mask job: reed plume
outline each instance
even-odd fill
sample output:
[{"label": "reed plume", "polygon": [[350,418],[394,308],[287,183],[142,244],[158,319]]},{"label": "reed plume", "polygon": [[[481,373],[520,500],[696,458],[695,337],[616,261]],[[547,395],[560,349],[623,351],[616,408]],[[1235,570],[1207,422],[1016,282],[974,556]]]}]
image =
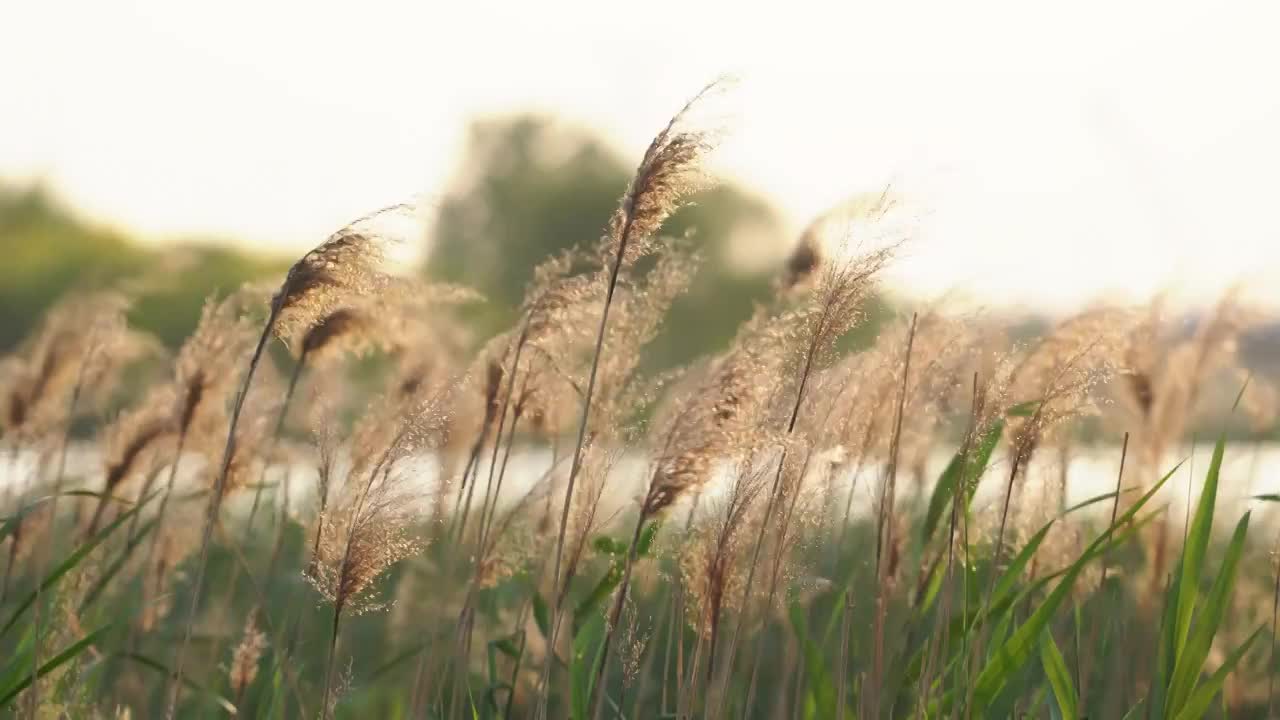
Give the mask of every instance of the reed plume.
[{"label": "reed plume", "polygon": [[757,501],[767,487],[774,457],[772,453],[752,453],[733,468],[729,487],[722,497],[710,502],[710,506],[696,525],[682,553],[681,566],[686,587],[697,606],[696,627],[711,649],[717,647],[723,613],[730,610],[745,611],[741,603],[749,594],[742,565],[748,548],[746,531],[759,520],[751,515],[760,511]]},{"label": "reed plume", "polygon": [[[733,346],[674,407],[667,418],[659,419],[660,433],[652,444],[661,449],[656,458],[642,502],[618,589],[608,616],[603,649],[597,669],[597,687],[607,673],[613,650],[612,638],[620,622],[635,565],[638,542],[644,527],[683,497],[695,493],[712,478],[717,464],[733,461],[762,439],[760,430],[772,388],[760,379],[776,375],[784,357],[778,327],[759,317],[745,325]],[[741,514],[754,491],[748,491],[745,479],[736,485],[738,500],[730,503],[733,515]],[[722,528],[721,557],[728,549],[732,529]],[[600,697],[596,694],[594,706],[599,713]],[[755,476],[755,469],[744,476]]]},{"label": "reed plume", "polygon": [[[90,535],[96,531],[106,509],[109,498],[122,484],[139,472],[146,474],[149,478],[153,476],[152,466],[160,463],[160,458],[172,453],[177,441],[177,425],[173,410],[176,398],[171,386],[161,385],[149,392],[139,405],[122,415],[107,431],[102,494],[96,505],[85,534]],[[147,495],[145,490],[139,497]]]},{"label": "reed plume", "polygon": [[265,635],[257,629],[256,612],[251,612],[248,618],[239,643],[234,650],[228,672],[228,683],[235,698],[235,705],[237,709],[242,703],[245,691],[252,685],[257,676],[261,657],[268,644]]},{"label": "reed plume", "polygon": [[223,498],[235,450],[237,424],[265,347],[273,334],[287,343],[306,332],[350,298],[374,295],[391,282],[383,269],[386,246],[395,240],[377,232],[376,223],[387,215],[411,213],[413,206],[401,204],[365,216],[339,230],[293,265],[271,301],[268,316],[250,360],[232,410],[221,465],[210,494],[194,579],[192,596],[185,621],[185,629],[176,654],[165,713],[166,720],[172,720],[180,696],[182,671],[204,577],[209,544]]},{"label": "reed plume", "polygon": [[1024,355],[1011,371],[1008,378],[1009,394],[1020,403],[1010,410],[1010,468],[1000,503],[998,526],[992,552],[993,570],[988,581],[984,609],[989,605],[998,575],[993,569],[1000,564],[1006,538],[1009,514],[1018,480],[1024,477],[1032,456],[1046,436],[1067,421],[1096,411],[1097,391],[1115,375],[1125,354],[1128,328],[1134,324],[1129,312],[1103,307],[1084,311],[1061,322]]},{"label": "reed plume", "polygon": [[76,293],[50,309],[37,330],[17,354],[6,359],[0,373],[0,397],[4,406],[0,418],[0,430],[11,443],[46,441],[54,431],[65,426],[77,410],[78,393],[84,390],[111,387],[111,373],[144,351],[154,348],[145,337],[128,329],[124,314],[129,305],[128,299],[115,292]]},{"label": "reed plume", "polygon": [[[245,307],[259,295],[256,288],[246,286],[222,299],[207,298],[195,329],[179,350],[174,362],[173,379],[136,410],[144,415],[168,416],[173,439],[169,454],[167,475],[155,516],[156,524],[142,563],[144,575],[144,596],[152,600],[167,581],[169,572],[184,555],[175,555],[177,547],[187,548],[187,543],[174,542],[171,536],[182,532],[184,528],[171,532],[170,506],[185,451],[208,448],[225,417],[225,406],[234,387],[236,369],[251,346],[253,332],[244,313]],[[125,553],[134,543],[142,517],[136,513],[130,523]],[[136,497],[140,499],[150,495],[159,473],[149,473]],[[101,516],[101,504],[95,514]]]},{"label": "reed plume", "polygon": [[358,614],[386,607],[371,596],[375,581],[393,565],[420,552],[423,544],[408,535],[407,529],[416,515],[414,508],[415,495],[404,485],[404,476],[393,469],[396,460],[438,442],[444,424],[443,393],[420,405],[404,422],[394,438],[383,448],[371,452],[370,448],[355,448],[356,456],[345,476],[338,505],[329,511],[329,517],[320,516],[315,555],[306,575],[308,580],[321,596],[334,606],[322,705],[328,711],[336,651],[343,613]]},{"label": "reed plume", "polygon": [[[1140,488],[1147,487],[1156,480],[1170,447],[1182,439],[1201,404],[1204,389],[1215,376],[1243,372],[1238,347],[1245,334],[1261,320],[1261,314],[1241,303],[1237,289],[1227,292],[1197,324],[1189,335],[1177,338],[1169,329],[1162,298],[1154,300],[1138,323],[1123,364],[1122,379],[1113,394],[1124,411],[1124,421],[1133,427]],[[1162,582],[1168,566],[1169,518],[1165,515],[1158,519],[1147,535],[1152,556],[1149,571],[1149,588],[1156,588]],[[1265,403],[1258,404],[1271,390],[1266,380],[1249,381],[1244,396],[1246,409],[1261,410],[1259,417],[1265,417]]]},{"label": "reed plume", "polygon": [[[41,440],[41,435],[60,429],[49,511],[50,528],[56,527],[71,436],[71,423],[83,407],[82,400],[114,385],[114,377],[122,367],[144,352],[154,349],[148,338],[130,330],[125,315],[130,300],[116,291],[72,295],[51,310],[39,335],[27,366],[27,386],[14,388],[9,393],[10,418],[17,433],[28,431],[30,439]],[[39,688],[38,677],[44,642],[43,583],[37,583],[34,594],[34,641],[30,679],[31,707],[39,707]],[[34,563],[35,577],[43,577],[47,556],[42,545],[37,551]]]},{"label": "reed plume", "polygon": [[[716,82],[704,88],[682,109],[654,139],[644,154],[630,186],[609,222],[600,250],[610,267],[594,352],[584,397],[575,450],[567,479],[552,572],[552,587],[560,587],[565,539],[576,481],[582,465],[597,375],[608,326],[609,314],[622,268],[656,249],[653,237],[667,218],[681,206],[689,194],[706,183],[700,168],[701,159],[715,146],[714,134],[707,131],[686,126],[693,110],[703,98],[720,90],[723,84]],[[553,648],[561,622],[560,593],[557,589],[552,609],[552,632],[549,643]],[[546,693],[540,696],[535,717],[541,720],[546,714]],[[552,663],[549,655],[544,664],[541,685],[545,688],[548,682]]]},{"label": "reed plume", "polygon": [[[888,264],[898,247],[905,241],[908,228],[897,223],[899,207],[897,201],[886,191],[872,201],[858,205],[858,222],[843,225],[846,235],[839,240],[840,252],[814,271],[814,280],[794,288],[800,299],[798,306],[781,315],[786,328],[784,350],[793,384],[780,384],[774,399],[781,412],[779,434],[785,438],[753,546],[745,584],[749,591],[753,584],[766,537],[775,524],[775,513],[787,488],[783,481],[788,467],[788,442],[796,429],[812,377],[830,362],[835,343],[863,319],[862,305],[874,286],[875,276]],[[741,613],[728,640],[721,692],[727,686],[736,654],[737,642],[746,620],[746,613]],[[777,525],[778,550],[783,548],[792,512],[788,508]],[[771,611],[776,586],[772,586],[766,610]],[[713,711],[718,694],[712,696]],[[801,445],[808,448],[807,438]],[[709,668],[708,678],[715,669]]]}]

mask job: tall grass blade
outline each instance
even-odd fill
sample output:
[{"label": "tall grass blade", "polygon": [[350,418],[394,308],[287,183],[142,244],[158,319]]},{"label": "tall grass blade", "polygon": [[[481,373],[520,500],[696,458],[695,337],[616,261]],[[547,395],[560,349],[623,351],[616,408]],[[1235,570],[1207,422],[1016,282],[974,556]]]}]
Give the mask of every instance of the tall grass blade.
[{"label": "tall grass blade", "polygon": [[1175,657],[1181,657],[1186,643],[1196,605],[1205,556],[1209,544],[1217,495],[1220,471],[1225,450],[1225,437],[1220,437],[1215,446],[1210,464],[1193,519],[1190,525],[1182,557],[1181,570],[1178,586],[1173,647]]},{"label": "tall grass blade", "polygon": [[[75,568],[109,536],[143,508],[154,495],[140,501],[137,506],[119,516],[110,524],[82,543],[60,563],[49,571],[39,586],[40,591],[46,591],[59,581],[62,577]],[[29,609],[36,601],[37,593],[34,589],[16,608],[4,626],[0,627],[0,638],[8,633],[16,624],[25,611]]]},{"label": "tall grass blade", "polygon": [[[922,530],[922,538],[926,543],[932,538],[943,515],[948,508],[958,483],[964,478],[970,483],[974,483],[984,475],[990,459],[1002,436],[1005,424],[1003,420],[998,420],[983,434],[975,448],[969,454],[959,450],[952,458],[937,480],[929,504]],[[968,493],[971,502],[972,493]]]},{"label": "tall grass blade", "polygon": [[0,706],[7,705],[25,689],[31,685],[33,681],[43,677],[65,663],[74,658],[90,646],[97,642],[110,628],[109,624],[90,633],[41,665],[34,674],[24,674],[23,679],[0,694]]},{"label": "tall grass blade", "polygon": [[1202,610],[1199,614],[1194,628],[1177,659],[1168,696],[1167,712],[1181,712],[1189,700],[1196,682],[1199,678],[1217,632],[1227,612],[1239,562],[1243,553],[1250,517],[1247,512],[1238,523],[1226,551],[1223,562]]},{"label": "tall grass blade", "polygon": [[[993,653],[992,658],[976,679],[973,691],[973,712],[982,712],[1020,669],[1028,662],[1030,655],[1053,615],[1066,599],[1075,581],[1087,563],[1095,559],[1111,543],[1109,539],[1112,533],[1108,532],[1094,540],[1073,564],[1064,571],[1061,579],[1046,599],[1037,606],[1024,623]],[[1118,518],[1116,526],[1128,523],[1164,485],[1176,469],[1167,474]]]},{"label": "tall grass blade", "polygon": [[1264,630],[1264,626],[1260,626],[1250,637],[1230,654],[1223,663],[1205,682],[1201,684],[1188,700],[1179,713],[1175,716],[1175,720],[1195,720],[1204,716],[1214,697],[1220,693],[1226,680],[1235,669],[1241,660]]},{"label": "tall grass blade", "polygon": [[1064,720],[1074,720],[1078,717],[1077,704],[1077,693],[1064,658],[1050,631],[1045,631],[1040,644],[1040,656],[1042,667],[1051,687],[1061,715]]}]

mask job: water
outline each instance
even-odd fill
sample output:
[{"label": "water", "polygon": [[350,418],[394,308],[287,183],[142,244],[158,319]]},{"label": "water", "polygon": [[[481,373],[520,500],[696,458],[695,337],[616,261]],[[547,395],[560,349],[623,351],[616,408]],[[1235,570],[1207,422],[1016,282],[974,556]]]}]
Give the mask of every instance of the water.
[{"label": "water", "polygon": [[[1260,517],[1280,511],[1280,504],[1253,499],[1257,495],[1280,492],[1280,443],[1240,443],[1228,446],[1221,473],[1217,514],[1227,517],[1238,515],[1247,509],[1256,508]],[[1066,479],[1066,503],[1072,505],[1114,490],[1121,455],[1119,446],[1079,447],[1071,456]],[[514,452],[503,483],[502,502],[506,508],[520,502],[543,508],[547,486],[542,480],[552,466],[552,454],[546,449],[527,449]],[[1168,504],[1174,513],[1185,513],[1188,499],[1196,501],[1213,450],[1210,444],[1183,447],[1169,455],[1162,467],[1165,473],[1181,459],[1183,464],[1154,501]],[[647,459],[636,454],[621,457],[609,471],[598,517],[609,518],[638,507],[648,475]],[[67,457],[66,488],[98,489],[102,482],[101,451],[94,445],[74,444]],[[1055,450],[1038,453],[1031,466],[1024,492],[1033,498],[1036,493],[1050,493],[1056,502],[1060,472]],[[422,492],[422,510],[425,514],[437,489],[438,466],[431,455],[404,460],[397,469]],[[0,457],[0,496],[21,492],[20,481],[36,472],[37,454],[25,451]],[[998,505],[1007,484],[1008,457],[996,454],[980,486],[974,505],[978,511]],[[314,505],[316,472],[313,466],[298,464],[288,467],[293,505],[305,514]],[[847,476],[839,487],[854,489],[854,515],[869,513],[874,506],[874,494],[883,468],[864,469],[856,480]],[[178,478],[181,489],[194,489],[205,475],[205,462],[197,455],[186,456]],[[926,492],[950,459],[951,450],[939,450],[930,457],[924,472]],[[244,490],[228,499],[228,511],[234,513],[248,509],[254,492]],[[1132,456],[1126,469],[1125,488],[1153,479],[1135,466]],[[490,479],[487,453],[478,475],[474,503],[478,504]],[[554,490],[553,505],[558,509],[563,497],[563,475],[567,470],[567,457],[555,467],[561,478]],[[910,476],[899,475],[900,498],[908,498],[916,483]],[[712,497],[726,483],[723,472],[703,490]],[[267,476],[268,485],[277,485],[286,468],[275,466]],[[579,478],[580,489],[593,478]],[[1094,511],[1110,508],[1101,502]]]}]

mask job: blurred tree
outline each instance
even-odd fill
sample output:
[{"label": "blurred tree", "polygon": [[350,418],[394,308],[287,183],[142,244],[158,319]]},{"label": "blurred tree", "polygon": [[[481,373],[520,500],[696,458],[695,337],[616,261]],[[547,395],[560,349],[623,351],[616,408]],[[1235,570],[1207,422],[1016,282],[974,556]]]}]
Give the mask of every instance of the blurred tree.
[{"label": "blurred tree", "polygon": [[[556,251],[597,241],[629,180],[633,168],[590,132],[543,117],[526,115],[477,121],[471,126],[459,171],[441,207],[426,268],[433,277],[472,286],[489,300],[466,310],[480,337],[488,336],[511,325],[534,266]],[[688,293],[675,304],[649,359],[652,366],[669,367],[726,345],[739,323],[750,314],[753,302],[767,299],[776,259],[786,244],[776,214],[766,202],[728,184],[698,195],[696,204],[679,211],[663,229],[672,236],[695,231],[706,260]]]},{"label": "blurred tree", "polygon": [[[248,280],[281,274],[288,264],[283,261],[257,257],[226,248],[213,241],[192,243],[162,252],[142,247],[122,235],[82,223],[39,188],[16,189],[0,186],[0,297],[0,351],[10,349],[29,333],[47,308],[69,290],[111,287],[127,279],[145,280],[151,288],[142,295],[131,314],[132,321],[142,329],[154,333],[169,346],[176,347],[193,328],[206,295],[228,291]],[[179,252],[185,259],[179,263],[163,263],[161,257]],[[146,277],[148,273],[169,273],[165,278]]]}]

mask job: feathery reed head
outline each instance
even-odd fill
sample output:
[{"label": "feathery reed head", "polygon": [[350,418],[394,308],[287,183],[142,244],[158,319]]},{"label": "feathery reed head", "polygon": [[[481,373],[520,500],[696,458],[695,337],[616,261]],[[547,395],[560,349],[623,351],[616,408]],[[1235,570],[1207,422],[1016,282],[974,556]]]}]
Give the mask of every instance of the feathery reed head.
[{"label": "feathery reed head", "polygon": [[175,384],[177,388],[177,432],[190,434],[193,429],[212,433],[230,394],[236,383],[241,366],[250,350],[254,339],[253,330],[243,312],[243,307],[257,291],[247,286],[221,300],[210,298],[206,300],[197,327],[180,349],[175,364]]},{"label": "feathery reed head", "polygon": [[724,80],[717,80],[706,86],[679,111],[649,145],[618,208],[610,220],[604,248],[611,257],[621,248],[624,252],[624,260],[629,263],[653,250],[652,239],[669,216],[681,207],[689,195],[710,185],[701,168],[702,159],[717,146],[719,130],[696,127],[695,111],[713,96],[724,91],[728,83]]},{"label": "feathery reed head", "polygon": [[239,644],[235,647],[228,673],[228,683],[237,698],[253,683],[256,678],[261,657],[268,644],[265,634],[258,630],[256,624],[256,612],[250,612]]},{"label": "feathery reed head", "polygon": [[781,318],[746,324],[728,352],[715,365],[698,388],[688,396],[672,417],[661,441],[662,448],[642,510],[645,517],[656,514],[707,482],[716,463],[734,459],[754,445],[766,440],[761,422],[773,387],[769,380],[776,377],[785,359],[781,344],[783,336],[778,332]]},{"label": "feathery reed head", "polygon": [[162,385],[150,392],[137,407],[124,414],[109,429],[106,441],[105,472],[105,491],[109,493],[134,473],[147,467],[147,458],[169,451],[175,436],[177,425],[173,410],[175,405],[173,386]]},{"label": "feathery reed head", "polygon": [[1050,430],[1067,420],[1082,415],[1095,413],[1096,389],[1108,382],[1118,372],[1129,341],[1128,328],[1133,325],[1131,313],[1113,308],[1099,308],[1085,311],[1063,321],[1033,347],[1013,370],[1009,380],[1012,394],[1017,401],[1032,404],[1030,412],[1011,423],[1014,451],[1023,466],[1040,442]]},{"label": "feathery reed head", "polygon": [[335,232],[322,244],[306,254],[291,267],[283,283],[273,298],[274,332],[288,345],[352,299],[375,294],[387,286],[390,280],[384,270],[388,246],[400,240],[379,230],[378,223],[396,217],[412,217],[416,210],[412,204],[397,204],[362,217]]},{"label": "feathery reed head", "polygon": [[124,315],[129,303],[125,296],[112,292],[74,294],[52,307],[22,353],[6,360],[0,378],[0,430],[36,439],[68,420],[70,398],[77,388],[86,392],[113,385],[108,376],[149,347],[140,336],[129,331]]},{"label": "feathery reed head", "polygon": [[407,533],[413,517],[408,509],[409,499],[392,476],[374,480],[366,493],[346,493],[338,505],[323,516],[317,554],[307,573],[307,579],[322,597],[343,612],[359,614],[384,608],[385,604],[372,598],[374,582],[393,565],[420,552],[423,544]]}]

